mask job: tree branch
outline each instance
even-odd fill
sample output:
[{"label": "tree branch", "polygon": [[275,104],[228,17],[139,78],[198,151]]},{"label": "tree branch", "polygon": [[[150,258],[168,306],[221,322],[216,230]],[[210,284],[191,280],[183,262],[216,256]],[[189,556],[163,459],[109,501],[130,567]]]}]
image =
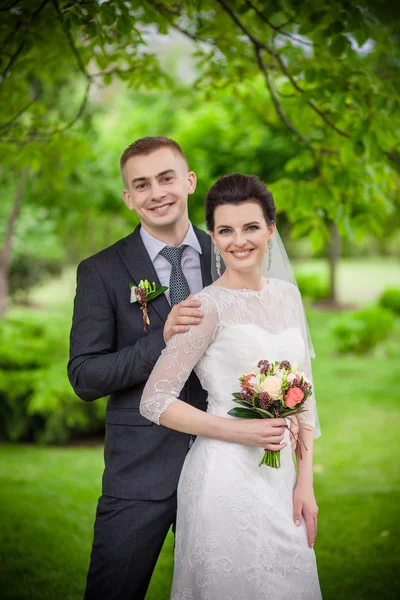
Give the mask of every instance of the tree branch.
[{"label": "tree branch", "polygon": [[22,142],[19,140],[12,138],[2,138],[1,141],[7,143],[16,143],[23,144],[28,143],[34,139],[40,138],[44,139],[52,137],[53,135],[62,134],[73,126],[79,119],[82,115],[86,107],[88,100],[90,90],[93,82],[90,79],[87,83],[83,97],[77,112],[73,119],[69,122],[63,127],[57,128],[50,131],[35,131],[31,132],[26,141]]},{"label": "tree branch", "polygon": [[264,76],[267,86],[277,112],[283,122],[300,140],[304,145],[315,153],[315,149],[311,144],[308,138],[304,137],[298,130],[285,113],[272,83],[267,66],[263,60],[261,54],[261,49],[267,49],[264,44],[254,37],[251,33],[227,4],[224,0],[217,0],[218,2],[229,15],[236,24],[250,40],[253,46],[256,57],[257,63]]},{"label": "tree branch", "polygon": [[62,27],[63,23],[63,16],[59,6],[57,0],[52,0],[52,1],[61,24],[61,26],[66,36],[72,52],[75,58],[78,67],[87,79],[90,80],[91,78],[90,74],[88,73],[84,64],[81,56],[75,44],[72,36],[69,30],[66,30]]},{"label": "tree branch", "polygon": [[257,7],[253,5],[250,0],[246,0],[246,3],[249,7],[254,10],[259,18],[272,29],[276,32],[280,34],[290,38],[299,43],[313,47],[314,45],[312,42],[306,41],[291,34],[287,32],[282,30],[281,26],[277,26],[273,25]]},{"label": "tree branch", "polygon": [[5,129],[11,126],[13,122],[19,118],[40,96],[42,92],[40,92],[36,94],[34,98],[33,98],[18,112],[8,121],[4,123],[0,124],[0,130]]},{"label": "tree branch", "polygon": [[[193,34],[181,26],[176,24],[173,20],[170,19],[170,23],[173,28],[180,32],[194,41],[199,42],[210,44],[209,40],[200,36]],[[151,5],[157,12],[162,12],[169,17],[176,18],[178,15],[178,11],[173,9],[168,9],[167,7],[163,6],[157,2],[152,0],[147,0],[147,3]]]},{"label": "tree branch", "polygon": [[[225,10],[248,37],[257,51],[261,49],[265,50],[268,54],[276,59],[282,71],[286,76],[298,92],[304,94],[305,92],[304,88],[300,87],[296,81],[289,72],[280,54],[253,36],[251,33],[239,19],[224,0],[216,0],[222,5]],[[326,124],[344,138],[350,139],[351,136],[339,128],[327,117],[325,113],[318,108],[313,101],[308,99],[307,103],[314,112],[319,115]]]},{"label": "tree branch", "polygon": [[[312,100],[307,100],[307,103],[313,111],[317,113],[324,121],[328,126],[334,130],[340,135],[350,140],[351,136],[339,128],[327,117],[325,113],[318,108]],[[280,54],[273,50],[268,51],[275,57],[283,72],[289,80],[293,86],[299,93],[303,94],[305,93],[305,89],[301,87],[289,72]]]},{"label": "tree branch", "polygon": [[0,12],[6,12],[10,10],[16,6],[18,4],[19,0],[16,0],[8,6],[0,9]]},{"label": "tree branch", "polygon": [[88,81],[84,94],[84,95],[77,113],[75,117],[66,125],[62,128],[54,130],[51,135],[63,133],[69,129],[77,122],[84,112],[86,107],[92,82]]},{"label": "tree branch", "polygon": [[16,191],[14,197],[13,203],[11,209],[7,222],[4,242],[1,251],[2,258],[5,262],[7,266],[11,255],[12,240],[15,226],[15,223],[19,213],[22,201],[25,178],[25,170],[20,175],[17,185]]},{"label": "tree branch", "polygon": [[107,71],[102,71],[90,74],[90,78],[93,79],[99,77],[103,77],[108,75],[119,74],[124,74],[129,73],[137,69],[137,68],[138,67],[134,66],[126,69],[122,69],[118,67],[113,68]]},{"label": "tree branch", "polygon": [[[17,59],[21,52],[25,44],[25,40],[23,38],[17,49],[11,57],[8,63],[0,75],[0,84],[8,75],[13,65]],[[31,19],[26,28],[26,30],[31,26],[33,22],[45,6],[50,0],[43,0],[42,4],[38,8],[33,14]],[[17,29],[20,29],[20,24],[17,24]]]},{"label": "tree branch", "polygon": [[384,154],[393,162],[398,165],[400,165],[400,157],[398,154],[394,154],[393,151],[384,151]]},{"label": "tree branch", "polygon": [[265,80],[270,94],[274,104],[277,112],[286,126],[297,136],[304,145],[312,151],[315,152],[315,148],[311,144],[308,138],[304,137],[298,130],[292,122],[287,116],[279,99],[271,79],[269,73],[268,69],[265,63],[262,59],[261,52],[259,48],[255,48],[256,57],[259,67],[264,75]]}]

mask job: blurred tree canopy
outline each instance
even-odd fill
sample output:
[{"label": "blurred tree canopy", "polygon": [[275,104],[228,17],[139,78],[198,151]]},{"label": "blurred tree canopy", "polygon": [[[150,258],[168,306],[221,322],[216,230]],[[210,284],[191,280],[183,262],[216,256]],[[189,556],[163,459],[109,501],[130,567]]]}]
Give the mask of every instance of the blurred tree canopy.
[{"label": "blurred tree canopy", "polygon": [[[0,314],[5,311],[12,244],[18,217],[26,203],[46,211],[47,218],[57,221],[66,241],[73,230],[76,236],[95,237],[107,226],[103,215],[116,211],[115,183],[106,180],[117,172],[107,162],[121,152],[121,131],[130,130],[129,123],[111,123],[99,135],[96,99],[103,98],[100,116],[107,121],[107,99],[103,88],[119,80],[124,87],[138,90],[147,102],[146,89],[159,90],[159,129],[154,121],[143,123],[143,111],[133,130],[135,138],[143,134],[174,133],[188,153],[199,176],[202,199],[209,180],[231,169],[256,172],[267,181],[293,226],[294,236],[308,235],[316,249],[332,238],[331,263],[336,264],[340,236],[360,236],[366,232],[377,232],[394,202],[398,202],[396,186],[400,164],[399,61],[399,14],[387,0],[333,0],[322,3],[316,0],[206,0],[171,2],[167,0],[127,1],[5,0],[0,2],[0,148],[3,158],[0,177],[8,202],[0,211],[4,241],[0,254]],[[152,43],[175,30],[192,42],[188,53],[194,52],[194,76],[183,94],[183,81]],[[203,219],[199,204],[194,204],[192,213],[197,221]],[[133,120],[135,106],[130,107],[129,117]],[[202,127],[196,127],[196,119],[201,119]],[[334,297],[334,268],[331,285]]]}]

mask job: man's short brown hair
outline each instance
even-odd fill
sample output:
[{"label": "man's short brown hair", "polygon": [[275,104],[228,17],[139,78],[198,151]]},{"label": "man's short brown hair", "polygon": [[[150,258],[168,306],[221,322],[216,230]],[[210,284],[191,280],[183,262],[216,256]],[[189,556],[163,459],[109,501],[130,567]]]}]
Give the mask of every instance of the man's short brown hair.
[{"label": "man's short brown hair", "polygon": [[147,155],[161,148],[171,148],[180,154],[188,164],[187,159],[178,143],[170,138],[162,136],[150,136],[148,137],[140,138],[127,147],[121,156],[120,163],[121,172],[123,173],[123,169],[126,163],[131,157],[139,155]]}]

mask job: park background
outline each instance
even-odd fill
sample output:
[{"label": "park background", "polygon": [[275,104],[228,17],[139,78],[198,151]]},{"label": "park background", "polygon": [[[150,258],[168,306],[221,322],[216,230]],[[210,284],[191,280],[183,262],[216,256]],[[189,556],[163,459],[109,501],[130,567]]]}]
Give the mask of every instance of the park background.
[{"label": "park background", "polygon": [[[144,135],[167,135],[180,142],[200,182],[189,202],[191,220],[204,228],[203,204],[206,191],[219,175],[237,171],[259,175],[274,193],[278,211],[278,224],[304,296],[317,357],[313,365],[322,433],[315,450],[315,488],[321,512],[316,550],[324,599],[394,599],[399,597],[400,477],[398,463],[400,324],[400,150],[400,79],[399,10],[387,0],[271,0],[123,1],[7,0],[0,2],[0,186],[0,562],[1,598],[9,600],[77,600],[83,596],[96,502],[100,492],[105,399],[86,405],[75,396],[65,376],[77,262],[128,234],[138,222],[122,203],[119,158],[126,145]],[[172,534],[168,536],[147,597],[152,600],[168,599],[172,570]]]}]

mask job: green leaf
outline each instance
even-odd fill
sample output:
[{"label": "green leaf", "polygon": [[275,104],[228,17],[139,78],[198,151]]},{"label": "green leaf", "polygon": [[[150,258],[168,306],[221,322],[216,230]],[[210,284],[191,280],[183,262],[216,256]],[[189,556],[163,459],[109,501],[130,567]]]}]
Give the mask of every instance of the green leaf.
[{"label": "green leaf", "polygon": [[320,229],[315,227],[311,232],[309,236],[310,241],[314,249],[314,250],[318,251],[322,250],[325,244],[325,238],[323,234]]},{"label": "green leaf", "polygon": [[298,222],[292,227],[291,234],[294,239],[300,238],[306,235],[310,230],[311,226],[309,221],[307,220],[308,221]]},{"label": "green leaf", "polygon": [[156,290],[155,291],[148,294],[147,300],[150,301],[154,299],[165,292],[168,288],[168,286],[162,286]]},{"label": "green leaf", "polygon": [[340,158],[344,166],[347,167],[351,162],[354,158],[354,147],[351,141],[349,140],[345,140],[341,142],[339,153],[340,154]]},{"label": "green leaf", "polygon": [[112,75],[108,73],[109,74],[104,75],[103,80],[103,82],[105,86],[109,86],[112,82]]},{"label": "green leaf", "polygon": [[250,406],[248,402],[241,398],[234,398],[234,402],[235,402],[239,404],[248,408],[250,408]]},{"label": "green leaf", "polygon": [[130,18],[120,16],[120,17],[117,18],[116,24],[116,28],[120,33],[124,35],[128,35],[131,33],[132,27],[132,23],[130,19]]},{"label": "green leaf", "polygon": [[335,21],[329,26],[328,31],[329,29],[329,34],[339,34],[346,30],[345,24],[341,21]]},{"label": "green leaf", "polygon": [[362,140],[358,139],[353,142],[353,146],[355,155],[360,157],[361,156],[365,153],[365,148],[364,144]]},{"label": "green leaf", "polygon": [[255,408],[253,409],[263,417],[261,418],[274,418],[274,415],[268,411],[267,411],[264,409],[259,408]]},{"label": "green leaf", "polygon": [[319,10],[321,11],[316,11],[312,13],[309,17],[309,21],[312,25],[316,26],[322,23],[326,15],[326,11],[324,10]]},{"label": "green leaf", "polygon": [[341,56],[345,50],[347,46],[347,39],[343,36],[339,36],[329,45],[329,50],[332,55],[332,56],[337,57]]},{"label": "green leaf", "polygon": [[305,79],[307,83],[311,83],[315,81],[316,77],[316,71],[314,68],[310,68],[305,71]]},{"label": "green leaf", "polygon": [[379,145],[377,136],[374,131],[369,131],[362,136],[362,140],[371,159],[374,160],[378,160],[382,157],[382,152]]},{"label": "green leaf", "polygon": [[294,409],[286,411],[286,409],[282,415],[283,418],[294,415],[299,414],[303,412],[306,412],[306,409],[302,408],[296,409],[295,407]]},{"label": "green leaf", "polygon": [[263,418],[260,416],[256,414],[254,410],[245,408],[235,407],[228,412],[228,414],[234,417],[245,419]]},{"label": "green leaf", "polygon": [[369,38],[369,34],[362,29],[356,29],[353,33],[359,47],[362,47],[364,44]]}]

